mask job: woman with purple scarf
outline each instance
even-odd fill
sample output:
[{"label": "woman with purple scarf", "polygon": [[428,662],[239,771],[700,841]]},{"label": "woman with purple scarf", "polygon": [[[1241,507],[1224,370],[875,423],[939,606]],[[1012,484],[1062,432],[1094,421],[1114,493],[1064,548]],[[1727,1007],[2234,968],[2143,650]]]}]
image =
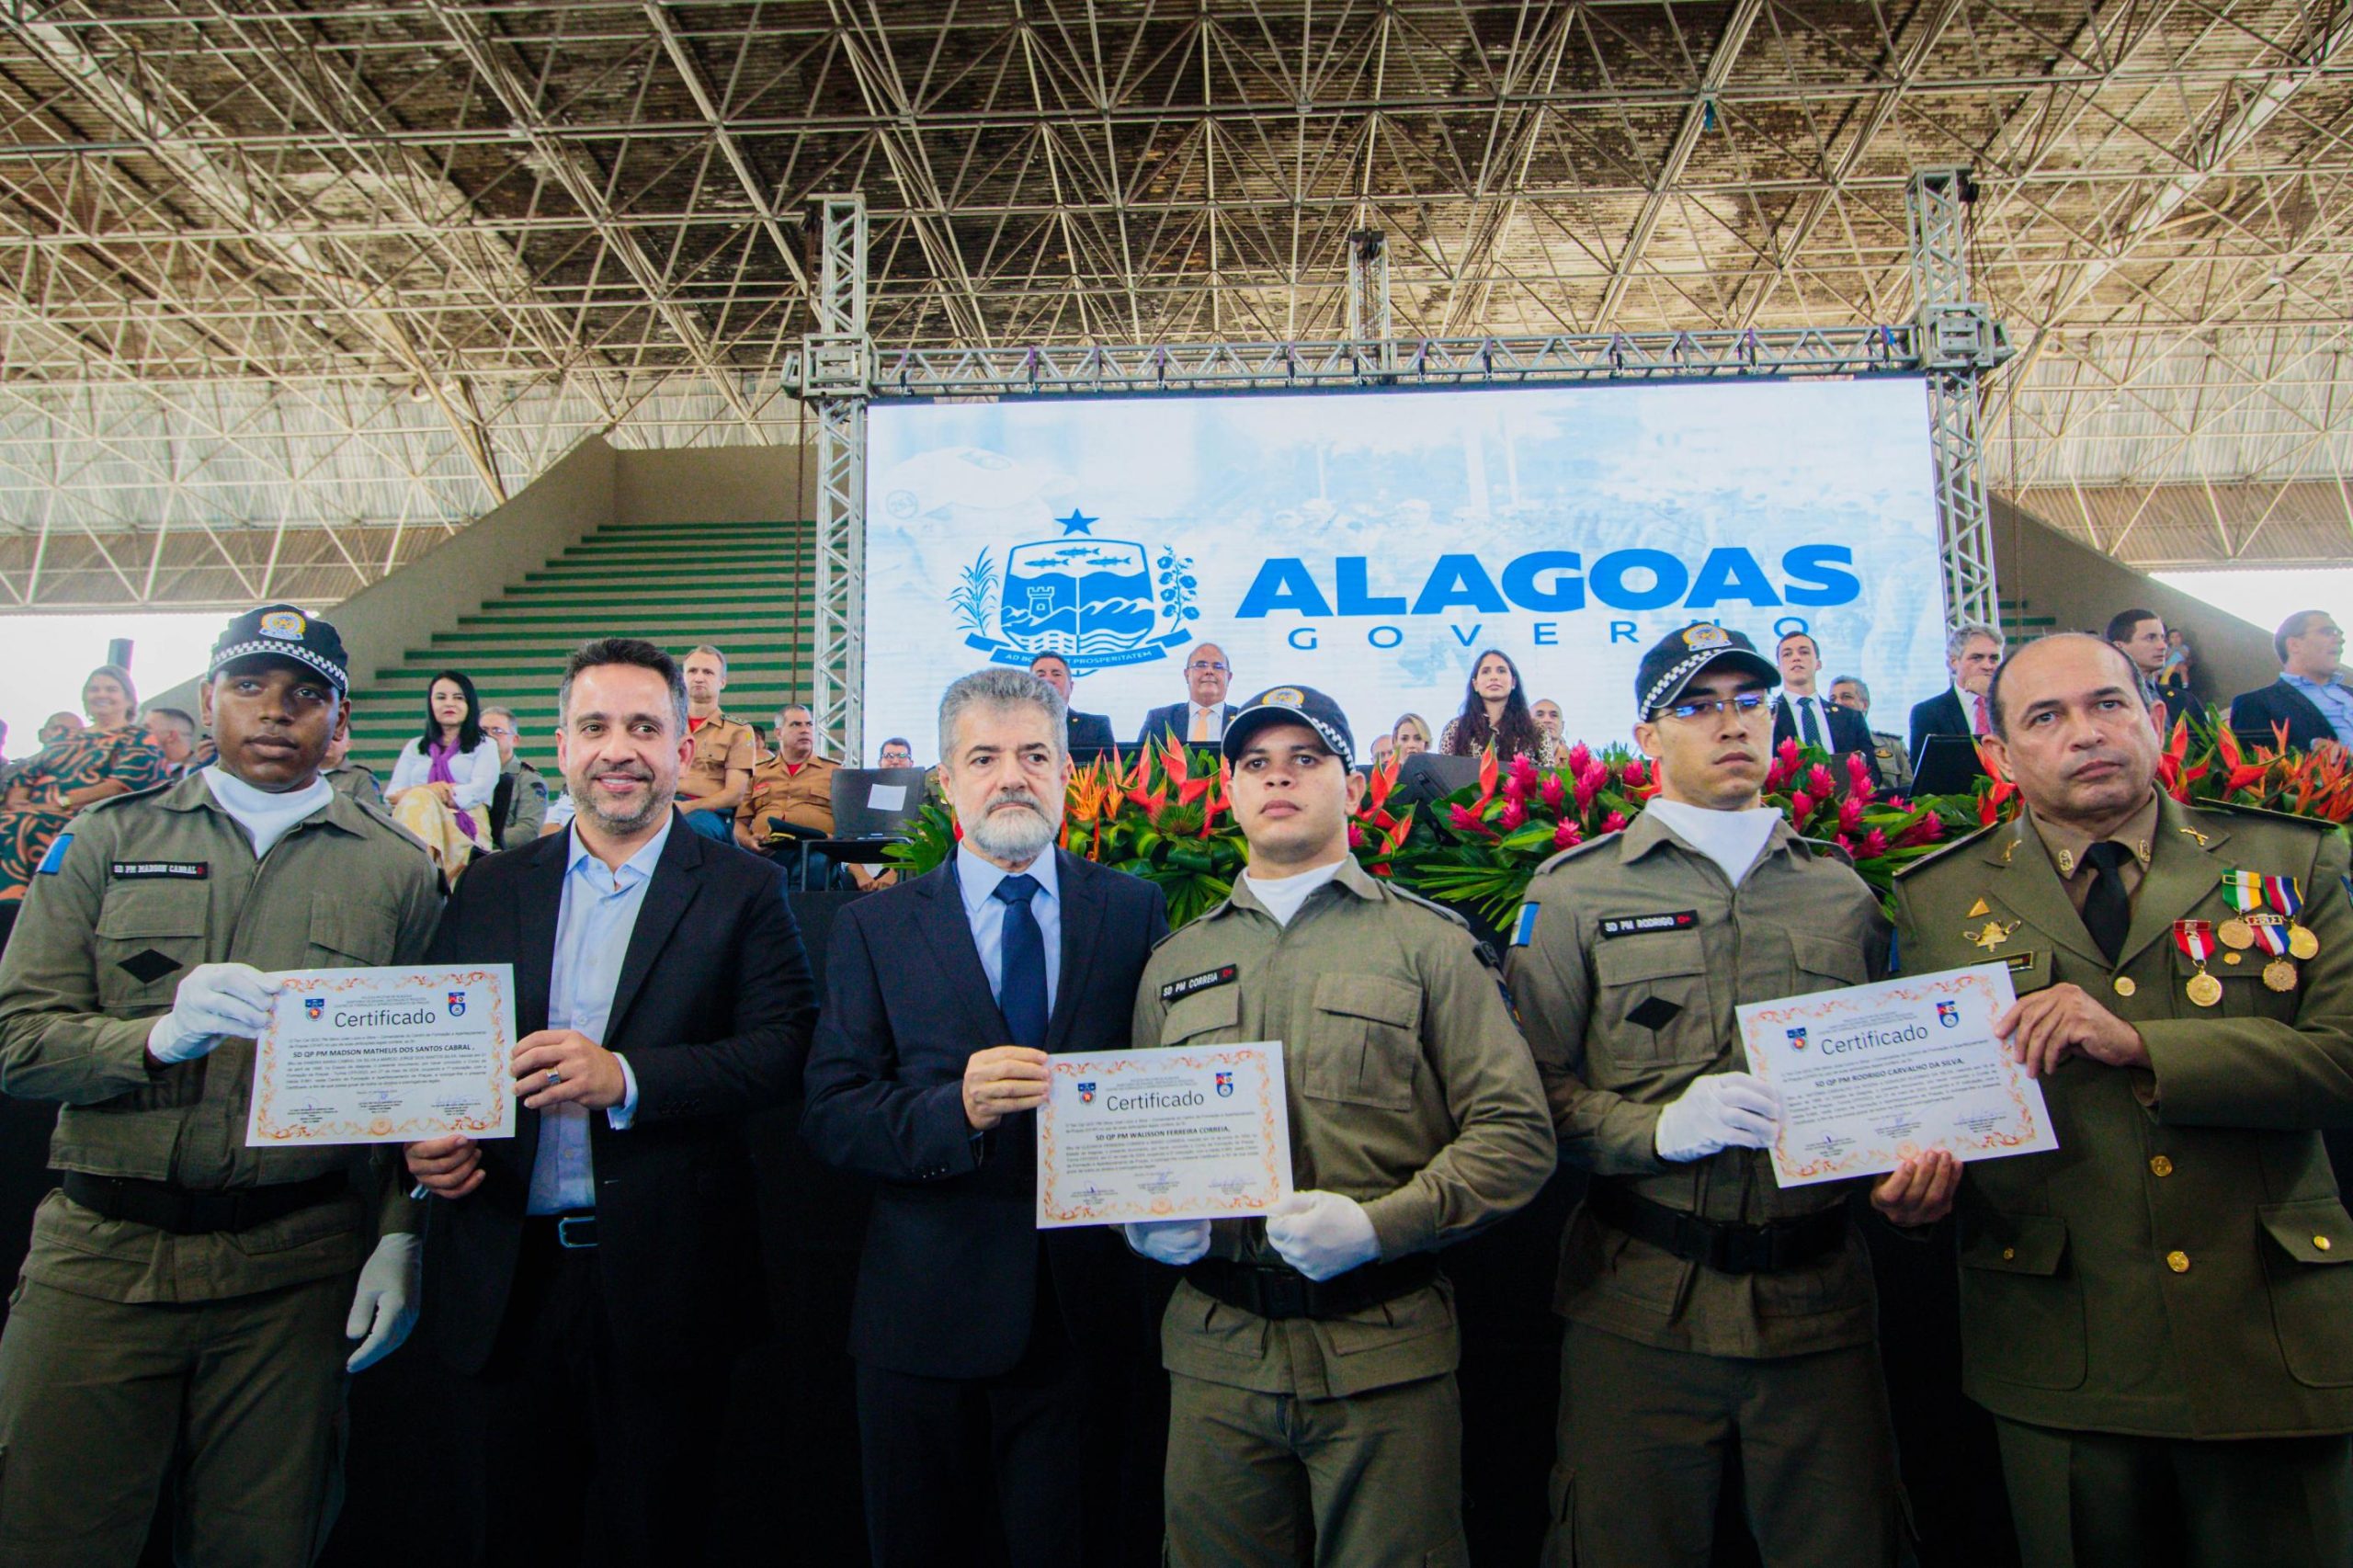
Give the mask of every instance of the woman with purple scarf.
[{"label": "woman with purple scarf", "polygon": [[443,671],[430,684],[423,732],[404,744],[384,794],[394,819],[422,840],[446,875],[454,881],[473,854],[491,851],[487,812],[500,777],[501,758],[496,744],[480,730],[480,702],[471,678],[459,671]]}]

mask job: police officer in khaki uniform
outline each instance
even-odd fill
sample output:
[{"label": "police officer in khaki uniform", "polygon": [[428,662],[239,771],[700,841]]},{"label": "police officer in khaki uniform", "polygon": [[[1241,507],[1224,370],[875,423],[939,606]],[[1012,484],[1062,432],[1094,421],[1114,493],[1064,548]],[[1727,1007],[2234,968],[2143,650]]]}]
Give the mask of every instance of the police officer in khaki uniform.
[{"label": "police officer in khaki uniform", "polygon": [[2353,1125],[2353,921],[2344,839],[2326,825],[2254,811],[2184,807],[2152,787],[2165,716],[2145,706],[2136,671],[2105,641],[2069,634],[2026,644],[1996,674],[1988,750],[2018,784],[2025,811],[1916,866],[1897,881],[1902,961],[1915,971],[2002,961],[2020,999],[1997,1027],[2041,1085],[2058,1149],[1971,1165],[1960,1202],[1964,1390],[1994,1415],[2022,1553],[2029,1568],[2116,1563],[2335,1565],[2353,1555],[2353,1234],[2318,1130]]},{"label": "police officer in khaki uniform", "polygon": [[1166,1477],[1167,1560],[1177,1568],[1464,1562],[1453,1296],[1432,1254],[1532,1200],[1553,1168],[1554,1147],[1535,1072],[1485,955],[1456,915],[1367,875],[1347,853],[1347,810],[1360,790],[1345,716],[1325,695],[1292,686],[1263,692],[1226,726],[1222,743],[1250,863],[1228,899],[1158,946],[1140,984],[1132,1036],[1139,1046],[1282,1040],[1296,1194],[1262,1221],[1131,1226],[1137,1251],[1187,1270],[1163,1321],[1163,1360],[1173,1378]]},{"label": "police officer in khaki uniform", "polygon": [[727,716],[718,703],[726,684],[726,663],[722,652],[708,644],[696,646],[680,665],[688,697],[688,729],[694,749],[679,781],[676,803],[688,827],[700,835],[725,843],[759,758],[759,744],[752,728]]},{"label": "police officer in khaki uniform", "polygon": [[[1894,794],[1909,796],[1913,782],[1913,771],[1904,737],[1871,729],[1873,769],[1880,787]],[[1832,681],[1829,690],[1830,701],[1861,714],[1868,722],[1870,700],[1868,686],[1857,676],[1842,676]]]},{"label": "police officer in khaki uniform", "polygon": [[338,733],[330,743],[321,767],[321,776],[336,790],[361,803],[388,813],[379,778],[371,767],[347,760],[351,736],[347,729]]},{"label": "police officer in khaki uniform", "polygon": [[64,1183],[42,1201],[0,1349],[0,1562],[17,1567],[134,1562],[168,1479],[178,1562],[245,1568],[307,1563],[324,1540],[337,1498],[344,1376],[389,1353],[407,1332],[416,1302],[416,1213],[388,1162],[376,1171],[352,1148],[251,1149],[244,1141],[255,1046],[277,994],[261,971],[410,963],[421,957],[439,915],[440,882],[422,847],[383,815],[333,790],[318,773],[329,739],[347,723],[346,661],[335,629],[283,604],[241,615],[215,646],[201,701],[221,760],[196,775],[86,811],[40,866],[0,969],[0,1092],[62,1104],[50,1154]]},{"label": "police officer in khaki uniform", "polygon": [[[1738,1452],[1751,1528],[1766,1563],[1890,1564],[1898,1559],[1902,1516],[1864,1243],[1850,1228],[1847,1199],[1862,1182],[1779,1187],[1768,1153],[1779,1120],[1779,1091],[1747,1071],[1734,1013],[1738,1006],[1883,978],[1890,929],[1874,896],[1836,849],[1802,840],[1759,795],[1771,756],[1775,669],[1743,634],[1704,622],[1667,634],[1640,664],[1634,737],[1659,771],[1659,791],[1630,828],[1555,856],[1535,873],[1513,935],[1509,984],[1550,1101],[1564,1159],[1590,1169],[1593,1181],[1565,1235],[1554,1303],[1566,1320],[1549,1561],[1561,1566],[1707,1564],[1726,1458]],[[1940,1150],[1882,1178],[1870,1199],[1893,1220],[1915,1225],[1942,1217],[1958,1182],[1958,1165]]]},{"label": "police officer in khaki uniform", "polygon": [[501,850],[524,846],[540,836],[548,814],[550,790],[545,778],[517,749],[518,735],[516,718],[511,709],[486,706],[481,713],[481,731],[497,745],[501,756],[501,775],[489,809],[490,828],[494,846]]}]

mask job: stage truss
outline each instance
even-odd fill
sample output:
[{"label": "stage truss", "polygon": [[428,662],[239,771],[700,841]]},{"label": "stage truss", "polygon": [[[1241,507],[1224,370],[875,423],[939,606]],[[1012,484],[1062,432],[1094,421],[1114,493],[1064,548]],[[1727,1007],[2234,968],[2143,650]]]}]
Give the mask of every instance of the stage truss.
[{"label": "stage truss", "polygon": [[865,202],[856,194],[821,198],[817,331],[784,364],[784,386],[817,410],[817,612],[811,688],[821,740],[839,756],[863,756],[865,415],[870,401],[1509,385],[1918,375],[1927,378],[1948,624],[1998,623],[1997,588],[1983,460],[1979,380],[2011,357],[2005,329],[1972,291],[1965,221],[1976,192],[1965,167],[1917,170],[1906,190],[1916,312],[1907,323],[1836,328],[1740,329],[1399,339],[1390,335],[1386,246],[1377,232],[1348,235],[1348,325],[1367,335],[1335,340],[1073,347],[904,348],[879,357],[867,331]]}]

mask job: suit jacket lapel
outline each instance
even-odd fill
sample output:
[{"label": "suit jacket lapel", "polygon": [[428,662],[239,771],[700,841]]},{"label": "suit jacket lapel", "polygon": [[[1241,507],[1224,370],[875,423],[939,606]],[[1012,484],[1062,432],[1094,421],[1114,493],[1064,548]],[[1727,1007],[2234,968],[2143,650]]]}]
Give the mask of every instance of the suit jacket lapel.
[{"label": "suit jacket lapel", "polygon": [[[547,1028],[552,965],[564,875],[572,835],[567,832],[540,839],[525,853],[531,857],[524,875],[515,883],[517,942],[514,951],[518,1038]],[[521,1171],[528,1173],[535,1164],[540,1118],[536,1112],[518,1115],[513,1153]]]},{"label": "suit jacket lapel", "polygon": [[975,1023],[975,1035],[990,1044],[1008,1042],[1011,1032],[998,1009],[973,938],[952,860],[911,884],[926,895],[918,917],[922,932],[939,971],[948,977],[952,993],[964,1001]]},{"label": "suit jacket lapel", "polygon": [[2133,898],[2133,916],[2118,967],[2121,968],[2153,942],[2168,937],[2173,922],[2188,915],[2206,895],[2219,892],[2219,871],[2212,857],[2230,835],[2220,824],[2200,824],[2193,833],[2180,806],[2168,798],[2161,801],[2159,818],[2151,846],[2151,859]]},{"label": "suit jacket lapel", "polygon": [[649,976],[654,961],[673,930],[700,892],[696,872],[703,858],[702,841],[676,816],[640,906],[617,983],[603,1043],[610,1050],[620,1036],[630,1009]]},{"label": "suit jacket lapel", "polygon": [[2105,971],[2110,967],[2067,896],[2039,835],[2022,812],[2006,830],[1987,841],[1983,857],[2001,869],[1992,894],[2031,928]]},{"label": "suit jacket lapel", "polygon": [[1061,1050],[1066,1040],[1086,981],[1087,964],[1097,943],[1081,939],[1082,932],[1091,936],[1099,923],[1104,903],[1103,890],[1097,869],[1084,859],[1057,849],[1058,886],[1062,903],[1060,944],[1061,955],[1055,1002],[1051,1017],[1046,1048],[1050,1052]]}]

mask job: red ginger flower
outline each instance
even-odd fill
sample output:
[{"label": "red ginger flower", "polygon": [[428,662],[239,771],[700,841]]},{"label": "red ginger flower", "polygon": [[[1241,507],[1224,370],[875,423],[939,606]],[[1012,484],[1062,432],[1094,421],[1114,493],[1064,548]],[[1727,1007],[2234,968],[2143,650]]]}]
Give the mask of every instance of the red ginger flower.
[{"label": "red ginger flower", "polygon": [[1608,833],[1614,833],[1622,831],[1627,827],[1629,819],[1620,812],[1614,810],[1607,814],[1600,824],[1599,832]]},{"label": "red ginger flower", "polygon": [[1863,812],[1863,803],[1860,800],[1850,798],[1840,803],[1837,814],[1838,827],[1842,833],[1853,833],[1860,827]]},{"label": "red ginger flower", "polygon": [[1557,773],[1543,778],[1540,794],[1546,808],[1556,815],[1562,811],[1566,790],[1563,781]]},{"label": "red ginger flower", "polygon": [[1874,858],[1886,854],[1890,846],[1884,830],[1876,826],[1870,829],[1861,839],[1860,856],[1864,858]]},{"label": "red ginger flower", "polygon": [[1586,743],[1579,741],[1571,747],[1566,755],[1565,766],[1572,774],[1582,774],[1592,760],[1592,755]]},{"label": "red ginger flower", "polygon": [[1821,764],[1815,764],[1810,769],[1807,778],[1807,790],[1818,799],[1834,798],[1837,791],[1836,779],[1828,768]]},{"label": "red ginger flower", "polygon": [[1791,797],[1789,810],[1790,821],[1795,827],[1802,829],[1815,810],[1816,803],[1813,797],[1801,790]]},{"label": "red ginger flower", "polygon": [[1553,847],[1557,850],[1574,846],[1583,841],[1583,833],[1575,822],[1563,820],[1556,828],[1552,840]]},{"label": "red ginger flower", "polygon": [[1499,824],[1503,831],[1507,833],[1515,831],[1526,824],[1528,818],[1528,812],[1524,801],[1516,794],[1506,799],[1499,816]]}]

